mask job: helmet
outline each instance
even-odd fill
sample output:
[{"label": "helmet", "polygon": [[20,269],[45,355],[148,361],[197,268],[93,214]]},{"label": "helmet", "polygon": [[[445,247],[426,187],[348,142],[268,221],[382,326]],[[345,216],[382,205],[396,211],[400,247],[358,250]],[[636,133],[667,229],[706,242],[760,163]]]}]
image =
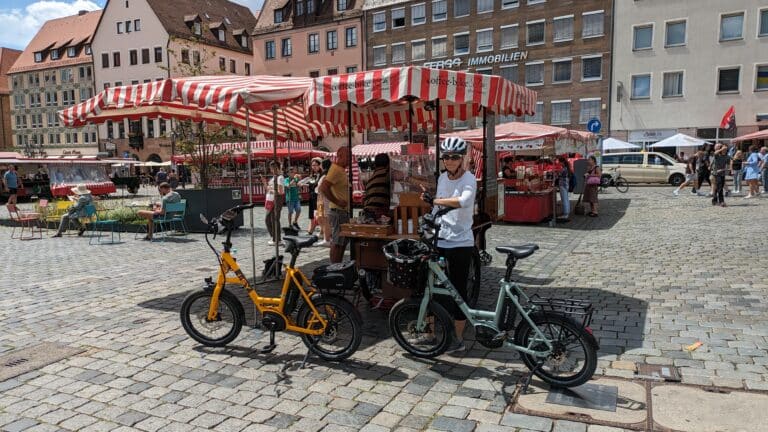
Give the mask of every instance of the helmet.
[{"label": "helmet", "polygon": [[467,144],[465,140],[459,137],[446,137],[440,145],[440,153],[450,153],[457,154],[466,155],[467,151]]}]

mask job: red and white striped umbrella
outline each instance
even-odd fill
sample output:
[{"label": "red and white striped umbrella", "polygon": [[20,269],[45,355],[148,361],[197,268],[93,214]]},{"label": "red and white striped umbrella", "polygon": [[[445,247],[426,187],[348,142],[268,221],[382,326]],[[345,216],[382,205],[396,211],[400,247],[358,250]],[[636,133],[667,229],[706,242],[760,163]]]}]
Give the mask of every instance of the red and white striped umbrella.
[{"label": "red and white striped umbrella", "polygon": [[431,101],[440,100],[441,120],[455,119],[464,120],[479,116],[481,106],[498,115],[534,115],[537,93],[497,76],[409,66],[315,78],[305,97],[307,118],[311,120],[346,125],[348,121],[347,102],[352,103],[352,122],[357,130],[408,128],[409,109],[412,109],[412,121],[415,128],[433,129],[437,116]]},{"label": "red and white striped umbrella", "polygon": [[175,78],[134,85],[108,88],[90,99],[59,112],[62,122],[67,126],[79,126],[89,123],[98,123],[126,118],[156,117],[186,119],[234,126],[241,129],[245,128],[247,111],[252,132],[271,137],[273,133],[271,107],[277,106],[278,127],[277,131],[278,139],[290,139],[309,140],[321,136],[343,133],[340,127],[331,123],[306,122],[301,99],[311,83],[310,78],[299,78],[264,76],[243,77],[239,76],[202,76],[204,77]]}]

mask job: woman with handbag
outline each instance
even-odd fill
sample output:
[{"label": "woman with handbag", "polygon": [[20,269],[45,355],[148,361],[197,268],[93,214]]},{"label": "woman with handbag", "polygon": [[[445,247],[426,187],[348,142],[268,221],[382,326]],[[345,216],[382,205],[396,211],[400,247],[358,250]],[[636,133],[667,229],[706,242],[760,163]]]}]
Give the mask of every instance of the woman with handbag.
[{"label": "woman with handbag", "polygon": [[591,217],[598,217],[598,189],[601,182],[601,177],[602,173],[600,168],[597,164],[596,158],[594,156],[590,156],[588,160],[587,172],[585,174],[586,179],[584,191],[584,202],[590,203],[590,213],[587,214]]}]

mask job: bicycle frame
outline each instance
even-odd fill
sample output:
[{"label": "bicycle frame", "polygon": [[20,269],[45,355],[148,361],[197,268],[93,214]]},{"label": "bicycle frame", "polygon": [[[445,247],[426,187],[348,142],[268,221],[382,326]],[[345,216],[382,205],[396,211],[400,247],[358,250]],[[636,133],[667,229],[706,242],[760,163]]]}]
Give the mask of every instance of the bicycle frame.
[{"label": "bicycle frame", "polygon": [[[434,294],[450,296],[464,314],[471,325],[475,326],[481,324],[492,328],[499,332],[502,309],[505,297],[510,299],[522,317],[533,329],[536,337],[532,339],[527,346],[517,345],[507,340],[505,344],[510,347],[526,354],[538,357],[545,357],[549,355],[553,348],[551,341],[546,337],[530,318],[529,314],[537,309],[533,304],[526,310],[519,301],[519,297],[529,300],[516,283],[501,279],[497,303],[494,311],[489,311],[470,308],[463,299],[460,294],[452,284],[443,270],[433,257],[428,262],[429,271],[427,283],[418,316],[417,331],[424,331],[426,324],[426,314],[428,304]],[[535,351],[530,347],[541,342],[545,343],[548,348],[548,351]],[[436,281],[443,284],[444,288],[435,286]]]},{"label": "bicycle frame", "polygon": [[[279,314],[286,322],[286,330],[315,336],[319,336],[324,333],[327,323],[321,316],[311,300],[311,295],[315,293],[314,287],[308,293],[304,286],[312,286],[308,279],[299,269],[289,265],[285,266],[285,275],[280,297],[263,297],[259,295],[247,279],[226,246],[220,257],[220,266],[217,279],[212,294],[207,318],[212,321],[217,318],[218,300],[221,292],[226,284],[234,284],[243,286],[252,301],[260,313],[268,312]],[[283,311],[288,292],[292,281],[295,285],[304,300],[310,308],[313,315],[308,324],[311,328],[313,324],[320,322],[322,328],[316,329],[306,328],[295,325],[292,318],[285,315]],[[233,272],[236,277],[227,277],[228,272]]]}]

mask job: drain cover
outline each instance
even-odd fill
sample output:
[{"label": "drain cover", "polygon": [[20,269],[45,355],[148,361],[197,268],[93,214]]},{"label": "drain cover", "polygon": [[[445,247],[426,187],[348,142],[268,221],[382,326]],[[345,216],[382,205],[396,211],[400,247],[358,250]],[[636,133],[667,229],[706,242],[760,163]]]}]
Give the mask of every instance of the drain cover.
[{"label": "drain cover", "polygon": [[591,384],[587,383],[580,386],[568,389],[552,388],[546,398],[547,403],[583,408],[615,412],[617,407],[618,390],[617,386]]},{"label": "drain cover", "polygon": [[0,382],[43,367],[80,353],[84,351],[83,349],[71,347],[65,345],[54,343],[43,343],[41,344],[19,350],[0,356]]},{"label": "drain cover", "polygon": [[638,364],[637,369],[636,378],[642,378],[656,380],[662,380],[670,382],[681,382],[681,377],[676,367],[672,366],[647,364]]}]

